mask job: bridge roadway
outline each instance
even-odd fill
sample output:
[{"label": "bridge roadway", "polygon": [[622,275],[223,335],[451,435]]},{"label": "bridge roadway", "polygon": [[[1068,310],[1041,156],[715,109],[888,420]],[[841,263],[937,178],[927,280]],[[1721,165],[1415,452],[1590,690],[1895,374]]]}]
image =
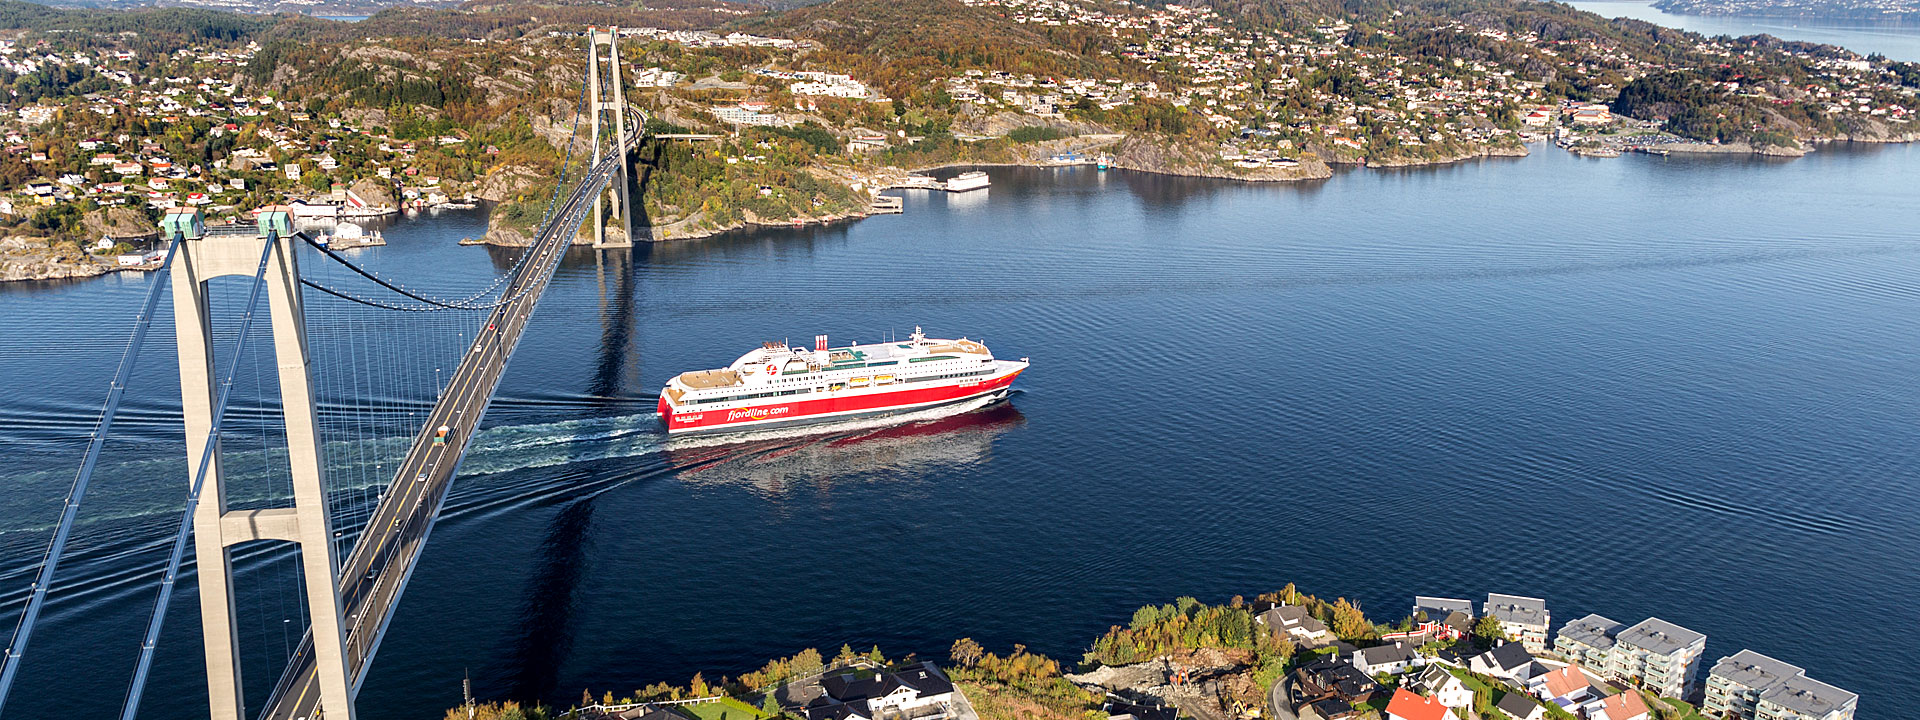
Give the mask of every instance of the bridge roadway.
[{"label": "bridge roadway", "polygon": [[[508,301],[494,309],[459,364],[340,571],[340,590],[347,631],[347,659],[352,693],[356,694],[448,491],[462,455],[555,268],[608,183],[619,178],[624,152],[610,155],[593,167],[526,251],[533,254],[501,296]],[[320,695],[310,632],[292,658],[260,717],[264,720],[312,720],[320,716]],[[431,443],[435,429],[444,424],[451,428],[450,437],[442,446]],[[633,135],[624,145],[629,151],[638,138]]]}]

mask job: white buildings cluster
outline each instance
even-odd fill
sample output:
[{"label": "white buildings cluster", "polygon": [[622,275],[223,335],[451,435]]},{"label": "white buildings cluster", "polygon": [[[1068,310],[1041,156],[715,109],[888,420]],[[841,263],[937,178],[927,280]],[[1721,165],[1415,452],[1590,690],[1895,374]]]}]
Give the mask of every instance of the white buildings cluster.
[{"label": "white buildings cluster", "polygon": [[[1383,636],[1385,643],[1308,664],[1292,673],[1295,700],[1322,717],[1337,720],[1357,716],[1390,691],[1372,680],[1383,675],[1400,677],[1383,714],[1387,720],[1447,720],[1473,706],[1474,693],[1462,686],[1463,671],[1491,678],[1508,690],[1496,707],[1512,720],[1545,720],[1551,707],[1581,720],[1654,720],[1653,703],[1672,698],[1700,704],[1702,716],[1743,720],[1852,720],[1859,697],[1854,694],[1807,677],[1801,668],[1746,650],[1720,659],[1700,682],[1706,636],[1656,617],[1629,626],[1594,613],[1565,624],[1544,643],[1552,619],[1544,601],[1530,597],[1490,593],[1476,616],[1471,600],[1418,596],[1411,615],[1412,629]],[[1329,644],[1333,638],[1304,609],[1281,606],[1258,612],[1258,623],[1309,648]],[[1507,639],[1478,655],[1457,652],[1474,626],[1491,617]]]},{"label": "white buildings cluster", "polygon": [[673,43],[695,48],[728,47],[762,47],[782,49],[794,49],[801,46],[800,42],[790,39],[759,36],[736,32],[720,35],[712,32],[697,30],[670,30],[659,28],[642,27],[636,28],[623,27],[618,30],[622,38],[642,38]]}]

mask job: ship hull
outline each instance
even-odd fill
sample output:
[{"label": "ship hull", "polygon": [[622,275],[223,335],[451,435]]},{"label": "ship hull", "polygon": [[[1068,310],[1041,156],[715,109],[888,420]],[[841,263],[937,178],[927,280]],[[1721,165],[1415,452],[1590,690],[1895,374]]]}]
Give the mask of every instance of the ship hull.
[{"label": "ship hull", "polygon": [[848,393],[838,396],[725,409],[676,409],[663,398],[659,405],[660,416],[669,434],[675,436],[750,431],[880,417],[960,404],[985,398],[1002,399],[1009,393],[1012,382],[1025,369],[1023,365],[1012,371],[978,380],[928,388],[908,388],[887,392]]}]

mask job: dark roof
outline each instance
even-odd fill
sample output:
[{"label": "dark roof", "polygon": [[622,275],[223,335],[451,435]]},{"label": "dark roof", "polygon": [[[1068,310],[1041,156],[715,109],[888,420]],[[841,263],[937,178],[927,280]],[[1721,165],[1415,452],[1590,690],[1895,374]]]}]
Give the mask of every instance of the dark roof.
[{"label": "dark roof", "polygon": [[893,673],[894,679],[916,690],[923,696],[951,693],[954,689],[952,683],[934,666],[927,663],[917,663],[899,669]]},{"label": "dark roof", "polygon": [[1452,681],[1457,681],[1457,677],[1447,670],[1445,666],[1436,663],[1425,666],[1423,670],[1406,682],[1406,686],[1430,694]]},{"label": "dark roof", "polygon": [[1471,616],[1473,609],[1473,604],[1470,600],[1429,596],[1416,596],[1414,606],[1415,615],[1424,612],[1436,618],[1443,617],[1453,612],[1463,612]]},{"label": "dark roof", "polygon": [[[1364,698],[1378,691],[1378,685],[1360,670],[1344,660],[1322,658],[1296,670],[1296,682],[1304,681],[1318,688],[1328,690],[1346,699]],[[1321,690],[1315,689],[1309,691],[1317,693]]]},{"label": "dark roof", "polygon": [[625,720],[688,720],[688,716],[678,711],[666,707],[654,706],[645,706],[621,712],[616,716]]},{"label": "dark roof", "polygon": [[1307,705],[1323,718],[1334,720],[1354,714],[1355,710],[1348,702],[1335,698],[1328,698],[1310,703]]},{"label": "dark roof", "polygon": [[840,704],[862,703],[861,712],[865,713],[864,702],[869,699],[883,697],[903,687],[912,690],[920,696],[940,695],[953,692],[954,686],[934,665],[927,663],[916,663],[891,672],[876,672],[864,679],[857,673],[845,673],[822,678],[820,684],[825,693],[808,704],[809,708],[822,708]]},{"label": "dark roof", "polygon": [[876,673],[864,679],[852,672],[823,678],[821,683],[827,697],[844,704],[887,695],[902,685],[892,675],[885,673]]},{"label": "dark roof", "polygon": [[1415,651],[1402,643],[1396,643],[1389,645],[1384,645],[1359,650],[1355,653],[1360,656],[1370,665],[1405,662],[1413,659],[1416,655]]},{"label": "dark roof", "polygon": [[847,720],[851,718],[871,718],[871,714],[865,700],[851,703],[823,705],[805,708],[805,715],[808,720]]},{"label": "dark roof", "polygon": [[1260,615],[1261,621],[1277,632],[1289,626],[1298,626],[1312,635],[1328,631],[1326,625],[1308,613],[1304,607],[1281,605],[1267,610]]},{"label": "dark roof", "polygon": [[1495,707],[1513,718],[1520,719],[1532,714],[1538,705],[1523,694],[1518,692],[1508,692],[1496,703]]},{"label": "dark roof", "polygon": [[1510,670],[1522,667],[1532,662],[1533,658],[1521,643],[1513,642],[1508,642],[1495,647],[1481,656],[1487,658],[1489,663],[1504,670]]},{"label": "dark roof", "polygon": [[1463,651],[1460,647],[1440,647],[1434,654],[1436,660],[1461,666],[1468,665],[1472,656],[1469,651]]}]

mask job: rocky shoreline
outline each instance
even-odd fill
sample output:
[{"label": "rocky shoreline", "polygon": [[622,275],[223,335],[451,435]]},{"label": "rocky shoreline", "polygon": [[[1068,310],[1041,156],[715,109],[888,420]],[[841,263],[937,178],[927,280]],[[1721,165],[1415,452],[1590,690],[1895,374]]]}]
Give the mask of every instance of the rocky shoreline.
[{"label": "rocky shoreline", "polygon": [[1482,158],[1497,157],[1528,157],[1531,153],[1523,143],[1510,146],[1483,146],[1470,151],[1457,152],[1436,158],[1391,158],[1383,159],[1367,158],[1363,166],[1370,168],[1400,168],[1444,165]]},{"label": "rocky shoreline", "polygon": [[50,242],[46,239],[14,236],[0,239],[0,282],[12,282],[79,279],[95,277],[120,270],[118,266],[101,262],[79,250],[78,245],[70,242]]}]

